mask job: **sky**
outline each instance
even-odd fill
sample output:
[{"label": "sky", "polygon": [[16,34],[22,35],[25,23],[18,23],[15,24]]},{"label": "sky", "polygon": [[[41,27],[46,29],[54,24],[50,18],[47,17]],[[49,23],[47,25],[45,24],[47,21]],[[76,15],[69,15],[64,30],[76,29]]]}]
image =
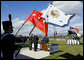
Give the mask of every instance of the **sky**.
[{"label": "sky", "polygon": [[[81,34],[82,36],[83,32],[83,2],[81,1],[1,1],[1,33],[2,33],[4,32],[2,26],[2,21],[8,21],[8,14],[11,14],[12,16],[12,22],[14,27],[14,31],[13,34],[15,34],[24,22],[29,16],[32,12],[34,10],[36,10],[40,12],[45,12],[45,11],[51,2],[52,2],[53,6],[54,6],[62,11],[67,14],[74,14],[74,13],[76,14],[70,21],[68,26],[62,27],[50,25],[48,27],[48,36],[53,36],[54,31],[56,30],[58,35],[67,35],[68,31],[67,31],[71,25],[71,27],[75,27],[79,29],[79,34]],[[19,35],[27,36],[33,27],[34,26],[30,23],[26,23],[22,28],[18,34]],[[36,28],[35,28],[32,33],[35,34],[41,35],[44,36],[44,33],[40,31]]]}]

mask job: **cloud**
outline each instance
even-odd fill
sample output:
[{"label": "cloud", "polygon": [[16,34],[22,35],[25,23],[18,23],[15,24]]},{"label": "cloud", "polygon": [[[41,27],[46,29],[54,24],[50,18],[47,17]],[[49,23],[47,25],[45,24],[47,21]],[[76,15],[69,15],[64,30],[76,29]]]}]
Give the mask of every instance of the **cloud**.
[{"label": "cloud", "polygon": [[[34,26],[33,25],[29,23],[25,23],[21,29],[18,33],[18,35],[28,35],[29,30]],[[13,34],[15,34],[19,29],[21,27],[25,20],[21,20],[20,18],[17,18],[12,21],[13,22],[14,30]],[[31,28],[29,28],[30,26]]]},{"label": "cloud", "polygon": [[[83,3],[80,2],[82,1],[53,1],[53,3],[52,3],[54,7],[55,7],[59,9],[65,13],[68,14],[70,14],[73,13],[71,14],[76,13],[76,15],[84,14],[82,13],[83,11]],[[42,10],[42,12],[46,11],[44,10],[46,9]],[[82,11],[82,12],[81,13],[81,11]]]},{"label": "cloud", "polygon": [[83,4],[79,1],[53,1],[53,5],[57,8],[68,14],[73,13],[77,13],[75,14],[79,15],[83,13],[81,12],[83,9]]}]

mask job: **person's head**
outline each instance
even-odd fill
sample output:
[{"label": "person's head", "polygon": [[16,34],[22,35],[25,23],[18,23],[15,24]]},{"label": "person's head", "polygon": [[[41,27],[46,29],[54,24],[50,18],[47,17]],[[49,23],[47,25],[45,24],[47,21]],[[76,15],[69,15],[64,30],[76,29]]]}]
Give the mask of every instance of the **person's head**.
[{"label": "person's head", "polygon": [[7,31],[10,33],[13,33],[13,27],[9,27]]},{"label": "person's head", "polygon": [[33,35],[36,36],[37,36],[37,34]]},{"label": "person's head", "polygon": [[29,35],[26,36],[29,37]]},{"label": "person's head", "polygon": [[13,29],[12,22],[8,21],[4,21],[2,22],[3,26],[3,30],[6,32],[11,33],[13,32]]},{"label": "person's head", "polygon": [[33,36],[33,34],[30,35]]}]

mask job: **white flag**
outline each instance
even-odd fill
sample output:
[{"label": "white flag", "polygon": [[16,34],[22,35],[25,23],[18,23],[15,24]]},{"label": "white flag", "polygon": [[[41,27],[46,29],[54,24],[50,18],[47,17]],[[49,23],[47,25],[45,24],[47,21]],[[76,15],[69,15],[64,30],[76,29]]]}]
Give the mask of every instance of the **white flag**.
[{"label": "white flag", "polygon": [[56,8],[52,5],[49,5],[45,12],[43,13],[42,17],[45,18],[45,22],[57,25],[62,26],[67,25],[69,22],[69,18],[73,15],[67,15],[63,12],[60,10]]}]

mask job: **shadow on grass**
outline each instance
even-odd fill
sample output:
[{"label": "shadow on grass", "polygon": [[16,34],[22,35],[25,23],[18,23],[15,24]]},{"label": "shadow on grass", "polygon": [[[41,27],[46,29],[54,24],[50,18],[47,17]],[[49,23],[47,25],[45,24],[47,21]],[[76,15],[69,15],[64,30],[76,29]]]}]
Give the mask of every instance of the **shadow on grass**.
[{"label": "shadow on grass", "polygon": [[66,53],[62,55],[59,55],[67,59],[84,59],[82,58],[84,57],[79,54],[75,56],[71,54],[67,53]]},{"label": "shadow on grass", "polygon": [[28,56],[26,56],[21,54],[17,54],[19,55],[15,58],[18,59],[36,59]]},{"label": "shadow on grass", "polygon": [[80,45],[83,45],[83,43],[80,43]]}]

